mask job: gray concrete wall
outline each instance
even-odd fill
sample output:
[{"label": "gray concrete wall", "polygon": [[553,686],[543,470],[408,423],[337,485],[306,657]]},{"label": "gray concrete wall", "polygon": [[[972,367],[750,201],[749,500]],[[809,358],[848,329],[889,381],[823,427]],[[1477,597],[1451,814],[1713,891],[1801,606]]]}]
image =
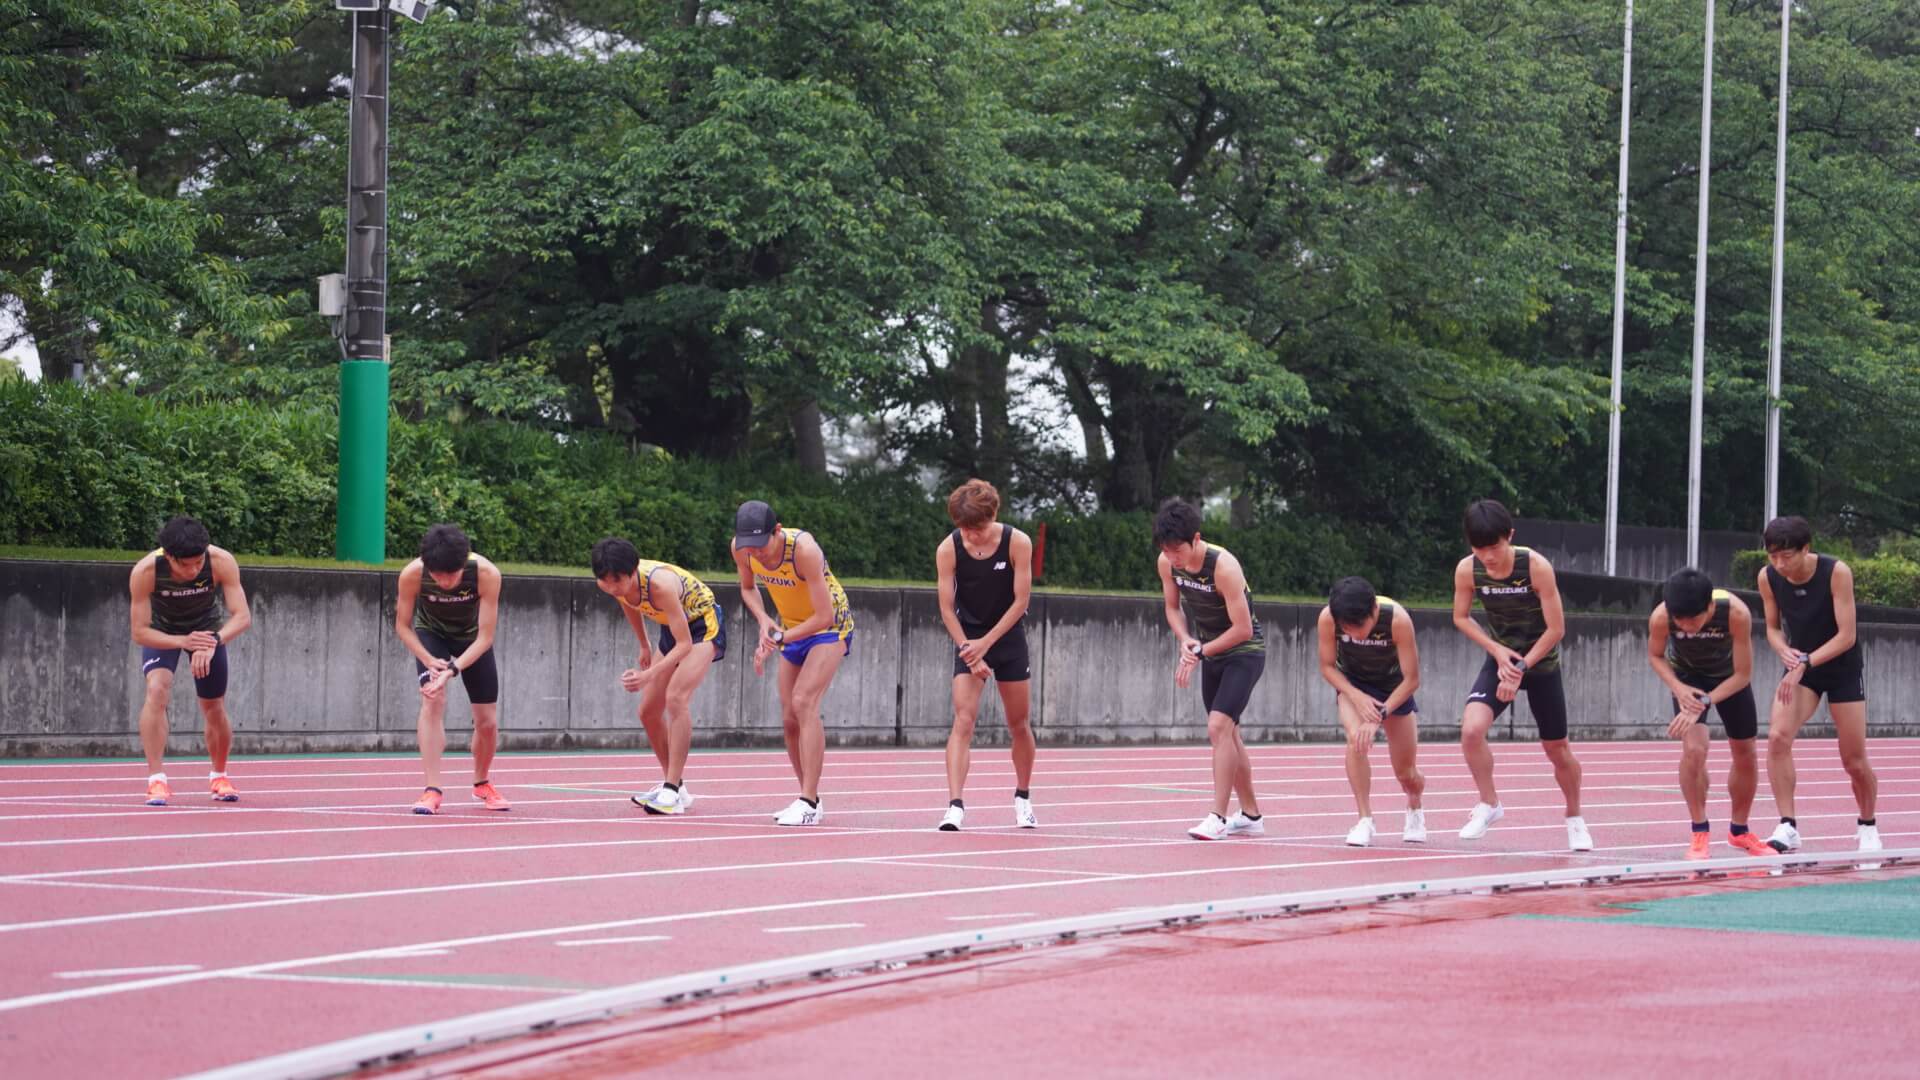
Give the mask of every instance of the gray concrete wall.
[{"label": "gray concrete wall", "polygon": [[[255,625],[231,647],[229,705],[240,753],[413,748],[419,703],[411,660],[392,635],[394,573],[243,567]],[[135,753],[142,684],[127,622],[126,565],[0,560],[0,756]],[[1182,691],[1173,685],[1174,651],[1157,598],[1044,594],[1036,597],[1027,624],[1033,657],[1032,712],[1036,733],[1048,744],[1205,739],[1198,687]],[[503,588],[497,657],[501,673],[501,721],[508,748],[641,746],[635,698],[616,682],[638,649],[620,611],[582,575],[579,579],[509,576]],[[931,746],[943,743],[950,720],[951,650],[930,588],[853,588],[856,629],[852,650],[824,703],[827,734],[835,743]],[[1570,713],[1576,738],[1655,738],[1670,718],[1668,700],[1644,662],[1645,616],[1632,614],[1572,614],[1564,654]],[[1256,604],[1268,641],[1266,673],[1242,725],[1255,741],[1329,740],[1339,736],[1330,690],[1318,676],[1313,606]],[[775,661],[757,678],[751,666],[752,634],[730,582],[717,589],[728,614],[731,652],[711,673],[695,700],[696,737],[702,745],[769,745],[780,740]],[[1920,734],[1920,626],[1865,625],[1870,721],[1875,734]],[[1416,610],[1424,682],[1417,695],[1428,738],[1443,739],[1458,730],[1460,706],[1484,656],[1456,632],[1444,610]],[[183,660],[170,711],[176,753],[198,749],[201,722]],[[1005,742],[999,703],[988,693],[976,742]],[[1519,739],[1534,737],[1524,702],[1500,721],[1499,735]],[[458,682],[446,718],[458,746],[471,720]],[[1770,693],[1777,670],[1757,637],[1758,693]],[[1827,731],[1824,712],[1810,731]]]},{"label": "gray concrete wall", "polygon": [[[1603,524],[1515,518],[1515,542],[1543,552],[1558,569],[1595,574],[1605,573],[1605,529]],[[1616,575],[1659,582],[1686,565],[1686,529],[1621,525],[1618,530],[1616,548]],[[1700,568],[1722,584],[1729,579],[1734,554],[1761,546],[1759,533],[1728,530],[1703,530],[1700,537]]]}]

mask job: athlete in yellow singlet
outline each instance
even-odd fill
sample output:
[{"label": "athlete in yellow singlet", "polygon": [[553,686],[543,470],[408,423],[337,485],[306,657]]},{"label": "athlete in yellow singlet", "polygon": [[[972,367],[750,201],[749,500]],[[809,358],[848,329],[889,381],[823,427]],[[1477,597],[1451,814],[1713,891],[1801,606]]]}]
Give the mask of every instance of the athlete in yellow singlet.
[{"label": "athlete in yellow singlet", "polygon": [[[777,650],[782,656],[778,677],[784,740],[801,788],[800,796],[774,818],[777,825],[813,826],[823,819],[818,790],[824,755],[824,734],[820,713],[821,701],[851,647],[853,621],[845,592],[833,576],[818,543],[804,531],[784,528],[766,502],[748,501],[737,510],[733,550],[744,608],[759,623],[759,639],[754,658],[755,673],[763,673],[765,660]],[[765,609],[758,590],[764,587],[774,602],[778,623]]]},{"label": "athlete in yellow singlet", "polygon": [[[600,591],[617,599],[641,647],[637,664],[620,675],[624,690],[642,695],[638,716],[664,772],[664,782],[630,801],[653,814],[680,814],[691,806],[694,796],[685,788],[683,773],[691,742],[690,702],[712,664],[724,658],[726,646],[725,617],[710,587],[688,571],[664,562],[641,559],[634,545],[625,539],[610,537],[597,541],[591,552],[591,567]],[[645,625],[648,621],[660,626],[658,660],[650,649]]]}]

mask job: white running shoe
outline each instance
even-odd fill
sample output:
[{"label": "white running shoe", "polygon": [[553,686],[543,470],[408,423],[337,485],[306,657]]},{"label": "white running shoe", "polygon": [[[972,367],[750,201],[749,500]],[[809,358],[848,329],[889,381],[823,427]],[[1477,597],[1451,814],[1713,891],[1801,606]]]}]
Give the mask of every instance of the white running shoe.
[{"label": "white running shoe", "polygon": [[1778,853],[1785,853],[1797,850],[1801,847],[1801,839],[1796,826],[1781,822],[1768,839],[1766,843]]},{"label": "white running shoe", "polygon": [[[1856,838],[1859,852],[1878,852],[1883,850],[1883,844],[1876,827],[1872,825],[1861,825],[1857,827]],[[1859,869],[1881,869],[1882,863],[1858,863]]]},{"label": "white running shoe", "polygon": [[1581,852],[1593,850],[1594,844],[1590,833],[1582,817],[1574,816],[1565,818],[1570,851]]},{"label": "white running shoe", "polygon": [[1404,843],[1425,843],[1427,839],[1426,825],[1423,810],[1415,809],[1409,809],[1406,813],[1402,837]]},{"label": "white running shoe", "polygon": [[1017,797],[1013,801],[1015,825],[1020,828],[1037,828],[1038,820],[1030,799]]},{"label": "white running shoe", "polygon": [[809,805],[804,799],[796,798],[790,805],[774,817],[774,824],[782,826],[812,826],[821,823],[824,818],[824,812],[821,807]]},{"label": "white running shoe", "polygon": [[663,784],[650,793],[650,797],[641,804],[643,809],[650,814],[661,815],[677,815],[684,812],[688,800],[684,799],[682,791],[667,787]]},{"label": "white running shoe", "polygon": [[1207,817],[1200,823],[1188,830],[1188,835],[1193,838],[1201,840],[1218,840],[1227,835],[1228,827],[1228,822],[1217,814],[1210,813]]},{"label": "white running shoe", "polygon": [[1473,808],[1468,821],[1458,833],[1460,839],[1473,840],[1483,838],[1490,827],[1504,816],[1504,808],[1499,804],[1487,804],[1481,801]]},{"label": "white running shoe", "polygon": [[665,787],[663,781],[642,793],[631,796],[630,801],[633,805],[644,808],[658,797]]},{"label": "white running shoe", "polygon": [[1264,816],[1256,819],[1248,816],[1244,811],[1237,811],[1226,821],[1226,836],[1262,836],[1266,834]]},{"label": "white running shoe", "polygon": [[938,831],[956,832],[961,830],[964,820],[965,812],[963,807],[949,804],[938,826]]},{"label": "white running shoe", "polygon": [[1348,846],[1363,847],[1370,846],[1375,834],[1375,827],[1371,817],[1363,817],[1348,832],[1345,842]]}]

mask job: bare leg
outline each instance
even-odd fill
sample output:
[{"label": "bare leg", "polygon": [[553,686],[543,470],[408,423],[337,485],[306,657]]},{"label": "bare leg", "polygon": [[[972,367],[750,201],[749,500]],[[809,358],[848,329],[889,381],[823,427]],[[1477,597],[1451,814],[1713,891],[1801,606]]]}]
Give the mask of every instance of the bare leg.
[{"label": "bare leg", "polygon": [[173,681],[173,673],[162,668],[157,668],[148,672],[145,679],[146,689],[139,717],[140,736],[147,763],[149,774],[163,772],[164,758],[168,733],[167,708]]},{"label": "bare leg", "polygon": [[998,684],[1009,732],[1012,762],[1016,776],[1016,789],[1023,790],[1029,789],[1037,750],[1035,737],[1030,724],[1030,681],[1022,681]]},{"label": "bare leg", "polygon": [[799,670],[791,691],[790,721],[785,727],[790,757],[795,758],[803,797],[818,800],[818,786],[824,763],[824,731],[820,712],[821,702],[845,656],[845,648],[837,643],[825,643],[811,651]]},{"label": "bare leg", "polygon": [[417,735],[427,787],[442,788],[441,771],[441,760],[444,752],[446,740],[443,721],[445,708],[445,694],[436,699],[423,698],[417,722]]},{"label": "bare leg", "polygon": [[1387,732],[1390,757],[1395,776],[1407,798],[1409,810],[1421,809],[1425,783],[1425,779],[1416,764],[1418,746],[1417,715],[1410,714],[1401,717],[1389,716],[1383,720]]},{"label": "bare leg", "polygon": [[498,703],[472,704],[473,726],[470,742],[474,780],[476,784],[489,778],[491,765],[495,756],[498,740]]},{"label": "bare leg", "polygon": [[1361,818],[1371,818],[1370,789],[1371,785],[1370,740],[1363,740],[1363,723],[1358,711],[1343,697],[1337,700],[1338,719],[1346,735],[1345,770],[1355,801],[1358,814]]},{"label": "bare leg", "polygon": [[1727,783],[1730,800],[1730,823],[1738,825],[1747,825],[1756,795],[1758,774],[1755,739],[1744,739],[1729,739],[1728,744],[1732,760]]},{"label": "bare leg", "polygon": [[1704,723],[1697,723],[1685,732],[1678,774],[1679,782],[1691,822],[1696,823],[1707,820],[1707,804],[1710,791],[1710,780],[1707,766],[1711,734]]},{"label": "bare leg", "polygon": [[1867,753],[1865,701],[1836,704],[1829,702],[1829,710],[1834,719],[1842,763],[1848,773],[1861,818],[1872,820],[1875,816],[1877,797],[1877,776],[1869,762]]},{"label": "bare leg", "polygon": [[953,723],[946,745],[945,757],[950,800],[961,799],[970,765],[970,747],[985,681],[970,674],[954,676],[952,683]]},{"label": "bare leg", "polygon": [[1497,806],[1499,799],[1494,783],[1494,758],[1487,740],[1487,734],[1494,720],[1492,708],[1477,702],[1468,705],[1463,714],[1461,740],[1463,755],[1470,771],[1481,802]]},{"label": "bare leg", "polygon": [[226,772],[232,741],[232,734],[230,721],[223,697],[218,699],[198,699],[205,722],[205,742],[208,750],[212,771],[222,773]]},{"label": "bare leg", "polygon": [[1556,782],[1562,791],[1566,802],[1566,817],[1577,817],[1581,815],[1581,793],[1582,769],[1571,749],[1569,739],[1542,740],[1541,747],[1552,764]]},{"label": "bare leg", "polygon": [[714,647],[709,641],[691,645],[691,651],[675,670],[666,691],[665,709],[668,718],[667,735],[662,761],[666,779],[677,786],[683,782],[685,764],[690,752],[692,725],[691,700],[710,670]]},{"label": "bare leg", "polygon": [[1795,817],[1795,791],[1797,784],[1797,773],[1793,757],[1794,740],[1806,721],[1818,709],[1820,697],[1804,686],[1797,686],[1790,702],[1782,704],[1776,695],[1773,700],[1768,739],[1768,769],[1771,789],[1780,817]]}]

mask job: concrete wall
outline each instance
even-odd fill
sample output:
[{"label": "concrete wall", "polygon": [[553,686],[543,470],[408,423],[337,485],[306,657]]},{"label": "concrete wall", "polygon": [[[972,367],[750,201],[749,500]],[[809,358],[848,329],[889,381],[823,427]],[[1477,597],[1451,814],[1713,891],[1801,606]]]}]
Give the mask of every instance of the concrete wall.
[{"label": "concrete wall", "polygon": [[[231,648],[229,704],[241,753],[311,750],[412,750],[419,702],[410,658],[393,637],[394,573],[254,568],[244,570],[255,626]],[[126,565],[0,560],[0,756],[137,753],[137,715],[143,688],[127,622]],[[1029,619],[1034,724],[1042,741],[1060,743],[1205,739],[1198,691],[1173,685],[1174,653],[1157,598],[1037,595]],[[501,720],[508,747],[629,747],[643,744],[632,697],[616,681],[637,650],[622,615],[583,575],[578,579],[510,576],[504,584],[497,655],[502,685]],[[951,651],[930,588],[849,589],[857,623],[853,648],[824,704],[829,739],[840,744],[938,745],[950,721]],[[1564,653],[1570,713],[1577,738],[1659,738],[1670,715],[1667,699],[1645,664],[1643,614],[1571,615]],[[1258,604],[1269,647],[1266,674],[1242,723],[1254,741],[1325,740],[1339,736],[1329,689],[1318,676],[1313,606]],[[763,678],[751,672],[751,635],[732,586],[718,588],[728,613],[731,654],[714,668],[695,701],[696,737],[702,745],[767,745],[780,740],[774,663]],[[1875,734],[1920,734],[1920,626],[1866,625],[1869,715]],[[1429,739],[1457,732],[1460,706],[1484,656],[1453,629],[1445,610],[1417,610],[1424,680],[1418,695]],[[183,660],[170,713],[176,751],[198,749],[201,721]],[[977,742],[1004,742],[998,700],[988,694]],[[1499,723],[1502,736],[1530,739],[1534,730],[1523,703]],[[456,682],[446,719],[456,733],[471,727],[463,690]],[[1770,692],[1774,669],[1759,638],[1757,693]]]},{"label": "concrete wall", "polygon": [[[1605,573],[1605,529],[1603,524],[1515,518],[1515,542],[1537,549],[1546,555],[1556,568],[1594,574]],[[1660,581],[1686,565],[1686,529],[1621,525],[1617,533],[1616,573],[1623,577]],[[1727,582],[1735,553],[1760,547],[1759,533],[1729,530],[1703,530],[1700,539],[1700,567],[1718,582]]]}]

